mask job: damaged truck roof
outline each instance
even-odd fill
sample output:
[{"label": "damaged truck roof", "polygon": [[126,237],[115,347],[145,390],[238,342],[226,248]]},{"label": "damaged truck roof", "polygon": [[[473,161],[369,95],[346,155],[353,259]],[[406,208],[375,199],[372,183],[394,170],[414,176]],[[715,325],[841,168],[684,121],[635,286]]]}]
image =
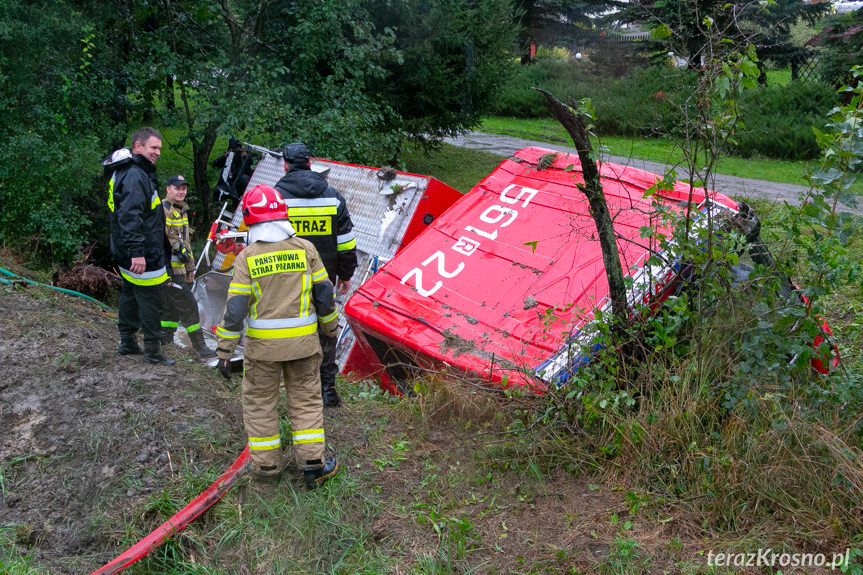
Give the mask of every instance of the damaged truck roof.
[{"label": "damaged truck roof", "polygon": [[[371,373],[374,366],[391,389],[418,368],[438,369],[448,366],[491,381],[540,387],[562,381],[578,362],[579,343],[589,343],[595,334],[589,327],[596,309],[608,308],[608,287],[595,225],[584,194],[577,188],[583,181],[578,157],[531,146],[517,152],[448,209],[372,277],[359,286],[344,308],[364,359],[349,361],[344,371],[356,368]],[[601,165],[602,185],[614,222],[624,274],[631,277],[630,303],[661,298],[677,276],[673,256],[660,265],[644,265],[653,250],[658,249],[657,239],[641,238],[643,226],[661,226],[652,203],[657,200],[675,207],[689,200],[702,211],[709,209],[736,212],[737,204],[726,196],[679,182],[671,189],[646,197],[644,192],[656,184],[658,176],[637,169],[607,163]]]}]

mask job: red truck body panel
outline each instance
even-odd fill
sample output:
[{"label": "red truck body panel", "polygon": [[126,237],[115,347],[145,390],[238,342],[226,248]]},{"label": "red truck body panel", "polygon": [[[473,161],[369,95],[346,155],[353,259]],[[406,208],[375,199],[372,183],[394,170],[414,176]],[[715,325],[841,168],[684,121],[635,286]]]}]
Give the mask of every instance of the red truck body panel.
[{"label": "red truck body panel", "polygon": [[[344,308],[357,339],[356,356],[345,369],[381,376],[385,387],[393,390],[407,366],[455,370],[491,381],[539,387],[561,378],[561,360],[552,366],[548,362],[567,348],[594,316],[594,310],[607,304],[608,287],[599,242],[586,197],[577,187],[584,182],[576,155],[560,154],[549,168],[538,170],[539,158],[554,151],[527,147],[505,161],[406,246],[376,274],[360,286]],[[681,183],[650,198],[644,192],[657,182],[658,176],[637,169],[611,164],[600,164],[603,189],[614,221],[624,274],[645,276],[644,262],[658,246],[656,240],[641,237],[642,227],[652,225],[669,234],[656,220],[655,200],[678,208],[689,200],[694,207],[706,202],[718,209],[736,211],[737,203],[725,196]],[[650,278],[634,282],[631,298],[647,301],[663,297],[677,276],[672,266],[662,270],[650,269]]]}]

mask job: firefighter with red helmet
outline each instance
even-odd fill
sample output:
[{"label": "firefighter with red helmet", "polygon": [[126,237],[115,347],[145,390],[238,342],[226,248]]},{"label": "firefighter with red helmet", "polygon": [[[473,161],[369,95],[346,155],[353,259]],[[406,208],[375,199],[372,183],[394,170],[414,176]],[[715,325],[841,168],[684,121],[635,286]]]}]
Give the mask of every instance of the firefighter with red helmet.
[{"label": "firefighter with red helmet", "polygon": [[332,337],[337,331],[338,317],[331,283],[315,247],[308,241],[298,237],[287,217],[287,206],[278,192],[269,185],[256,185],[243,196],[241,205],[244,221],[249,228],[248,245],[236,258],[224,316],[218,328],[218,370],[230,379],[230,359],[239,340],[245,321],[244,372],[242,387],[243,416],[251,452],[253,477],[278,481],[283,468],[277,406],[280,380],[284,376],[294,453],[307,487],[313,490],[338,472],[338,463],[334,457],[325,458],[325,437],[323,425],[323,410],[319,372],[322,353],[317,329]]}]

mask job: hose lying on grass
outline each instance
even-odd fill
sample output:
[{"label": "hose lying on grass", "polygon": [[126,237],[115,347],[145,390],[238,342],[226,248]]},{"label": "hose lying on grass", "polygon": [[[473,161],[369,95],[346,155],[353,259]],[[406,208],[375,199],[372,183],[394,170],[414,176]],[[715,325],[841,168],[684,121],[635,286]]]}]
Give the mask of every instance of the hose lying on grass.
[{"label": "hose lying on grass", "polygon": [[0,274],[13,278],[11,280],[0,278],[0,283],[5,284],[11,284],[17,281],[22,281],[29,284],[41,286],[61,292],[66,294],[84,298],[96,303],[106,309],[111,310],[110,306],[92,297],[82,293],[64,288],[62,288],[24,278],[5,269],[0,268]]},{"label": "hose lying on grass", "polygon": [[116,558],[102,567],[94,571],[91,575],[111,575],[119,572],[140,559],[155,549],[199,516],[221,498],[245,472],[250,455],[250,451],[248,445],[227,471],[191,502],[185,507],[149,534]]}]

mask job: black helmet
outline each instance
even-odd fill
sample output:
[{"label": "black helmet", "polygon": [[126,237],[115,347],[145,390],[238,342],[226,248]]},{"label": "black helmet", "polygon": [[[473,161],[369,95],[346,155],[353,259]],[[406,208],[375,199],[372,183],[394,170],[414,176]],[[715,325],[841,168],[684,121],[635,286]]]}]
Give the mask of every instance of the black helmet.
[{"label": "black helmet", "polygon": [[229,140],[228,149],[233,150],[237,149],[242,147],[242,146],[241,142],[237,139],[233,137],[232,136]]},{"label": "black helmet", "polygon": [[283,157],[286,162],[293,165],[305,165],[309,163],[310,157],[310,152],[307,146],[304,143],[296,142],[285,146],[283,150]]}]

